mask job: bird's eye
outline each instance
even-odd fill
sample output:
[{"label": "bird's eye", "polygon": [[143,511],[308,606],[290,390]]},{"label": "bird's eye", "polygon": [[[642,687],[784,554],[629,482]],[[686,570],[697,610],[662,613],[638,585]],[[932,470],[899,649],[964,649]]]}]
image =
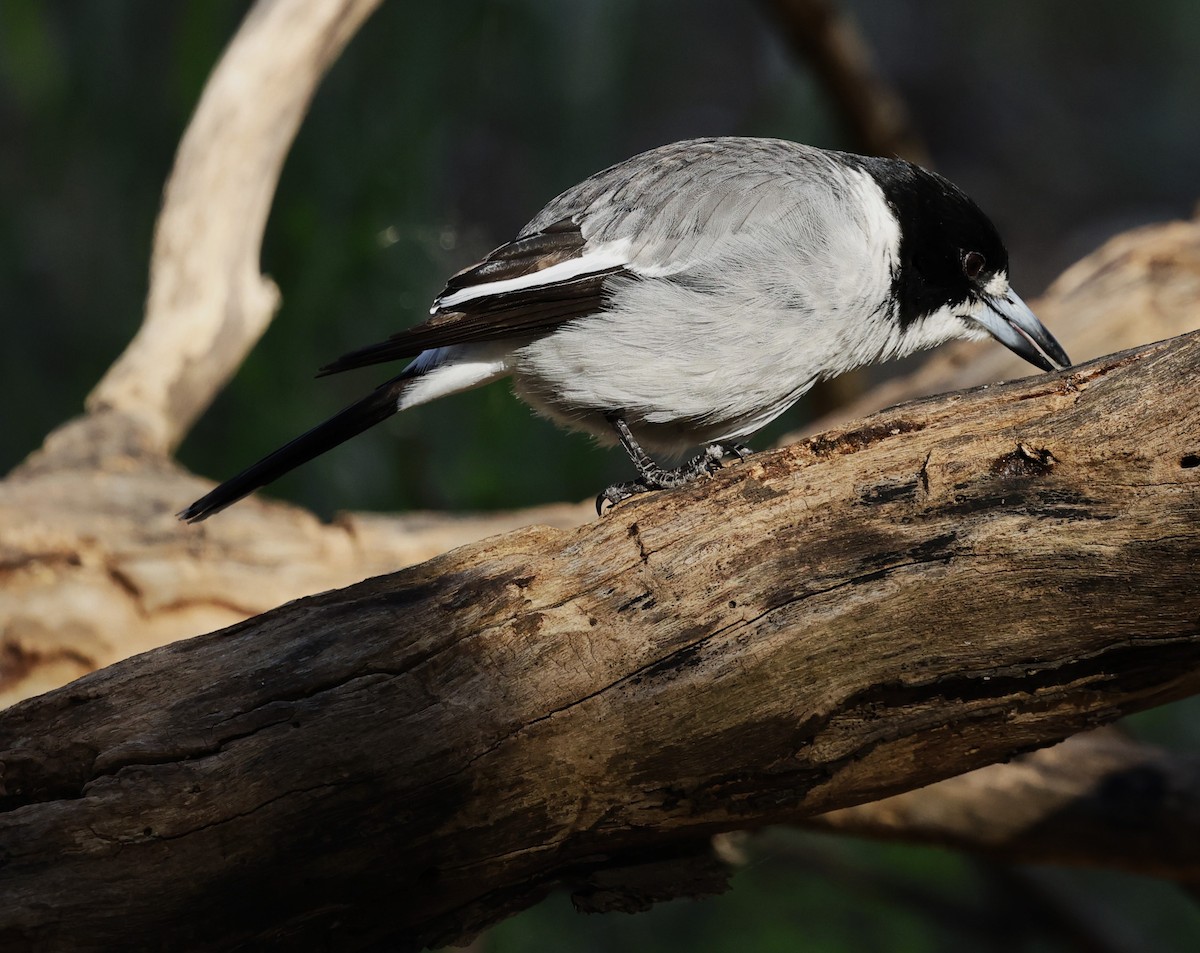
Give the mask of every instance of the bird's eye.
[{"label": "bird's eye", "polygon": [[964,275],[971,280],[976,280],[983,272],[986,266],[986,259],[982,254],[976,251],[968,251],[963,253],[962,260],[962,266]]}]

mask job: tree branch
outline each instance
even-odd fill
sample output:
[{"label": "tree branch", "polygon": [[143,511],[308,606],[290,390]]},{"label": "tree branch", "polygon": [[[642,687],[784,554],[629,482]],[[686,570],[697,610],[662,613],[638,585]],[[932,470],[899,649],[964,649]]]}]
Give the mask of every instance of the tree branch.
[{"label": "tree branch", "polygon": [[240,364],[272,319],[280,298],[277,287],[259,273],[260,244],[282,165],[320,79],[380,0],[258,0],[212,74],[179,148],[156,227],[146,314],[140,331],[86,400],[89,414],[116,413],[130,421],[140,445],[151,452],[170,453]]},{"label": "tree branch", "polygon": [[[584,507],[564,507],[485,519],[346,516],[333,526],[322,526],[296,508],[249,502],[201,534],[181,529],[169,515],[182,502],[199,494],[199,482],[164,459],[258,337],[277,305],[278,290],[257,272],[263,226],[282,160],[320,76],[378,0],[329,0],[299,5],[280,0],[264,0],[255,7],[213,77],[177,157],[157,233],[146,322],[138,337],[88,400],[89,416],[50,435],[45,448],[0,487],[0,568],[5,584],[0,590],[0,696],[18,697],[59,684],[90,668],[138,650],[249,615],[306,592],[348,582],[535,519],[551,520],[563,528],[585,520]],[[327,866],[349,858],[378,873],[389,846],[399,843],[404,833],[385,829],[382,855],[370,852],[371,824],[386,825],[386,820],[368,810],[361,828],[342,814],[367,787],[403,813],[409,807],[405,799],[391,800],[393,789],[376,783],[394,777],[390,762],[379,775],[370,773],[369,745],[357,741],[344,754],[352,769],[336,776],[328,771],[339,763],[329,731],[345,729],[346,707],[339,708],[315,737],[307,729],[310,710],[323,711],[323,700],[353,707],[347,697],[377,701],[382,687],[353,673],[375,671],[370,652],[388,653],[391,636],[374,622],[367,624],[365,654],[333,660],[328,692],[307,682],[304,663],[298,678],[315,694],[310,698],[294,696],[285,660],[279,672],[263,673],[261,705],[239,708],[237,692],[223,699],[219,685],[245,678],[241,665],[268,665],[314,649],[338,625],[313,633],[299,616],[288,616],[301,638],[267,639],[266,655],[250,657],[245,643],[278,615],[255,621],[231,635],[235,649],[227,661],[212,645],[223,637],[211,636],[195,649],[169,655],[170,660],[202,658],[201,668],[174,672],[170,664],[142,659],[20,709],[1,721],[9,747],[0,760],[0,795],[28,805],[31,814],[6,814],[0,824],[19,862],[0,876],[35,871],[34,878],[10,893],[13,905],[0,910],[0,933],[12,944],[16,938],[35,936],[51,948],[98,948],[120,929],[112,923],[87,936],[85,926],[69,936],[25,908],[19,921],[9,920],[8,912],[53,893],[54,876],[41,849],[73,830],[83,845],[61,869],[74,865],[83,873],[72,907],[85,912],[84,923],[102,920],[104,891],[113,891],[107,914],[127,911],[126,885],[139,883],[133,866],[110,863],[122,842],[139,858],[165,859],[167,900],[176,905],[176,923],[164,926],[160,913],[144,909],[136,899],[123,926],[129,937],[143,921],[153,930],[189,931],[198,944],[223,949],[229,936],[258,932],[259,941],[286,945],[312,909],[328,911],[318,889],[301,885],[293,897],[257,895],[253,889],[278,877],[263,851],[268,840],[255,838],[250,818],[269,818],[267,829],[279,848],[322,872],[339,897],[378,885],[374,880],[337,877]],[[707,819],[703,809],[678,824],[670,795],[664,802],[645,838],[602,824],[588,834],[614,852],[608,862],[579,855],[582,833],[569,824],[558,848],[563,857],[546,861],[523,883],[482,884],[482,894],[466,899],[463,907],[420,922],[412,930],[454,932],[471,929],[527,902],[559,879],[570,884],[580,905],[596,908],[635,907],[675,893],[715,889],[722,877],[708,856],[704,831],[730,826],[730,818]],[[1176,334],[1181,319],[1194,323],[1196,224],[1178,224],[1126,238],[1123,252],[1067,272],[1051,296],[1049,317],[1057,332],[1073,321],[1090,339],[1083,349],[1070,332],[1064,335],[1074,353],[1097,353],[1121,345],[1123,331],[1133,334],[1124,343],[1138,343],[1150,334]],[[1185,850],[1161,850],[1189,842],[1171,834],[1185,828],[1197,789],[1187,761],[1154,764],[1137,777],[1162,779],[1175,797],[1160,805],[1158,788],[1126,792],[1140,815],[1149,807],[1176,808],[1176,816],[1157,831],[1154,851],[1117,839],[1097,844],[1096,833],[1110,825],[1106,815],[1084,812],[1091,798],[1085,782],[1055,816],[1076,843],[1023,840],[1015,830],[999,849],[1045,860],[1045,855],[1147,869],[1169,877],[1194,868],[1195,858]],[[533,731],[568,716],[547,709],[522,721],[516,700],[540,689],[578,695],[568,710],[600,705],[556,643],[534,640],[541,659],[512,659],[512,672],[553,658],[562,667],[556,679],[539,670],[510,685],[506,680],[490,687],[494,691],[515,693],[512,706],[498,706],[494,717]],[[824,823],[859,826],[874,833],[935,840],[977,848],[987,837],[1005,834],[999,824],[972,832],[967,826],[931,825],[929,804],[921,808],[913,795],[905,803],[904,829],[863,808]],[[274,719],[291,704],[306,717],[292,723],[315,747],[296,751],[286,774],[300,787],[230,771],[237,758],[258,758],[257,765],[273,765],[272,752],[254,737],[283,729]],[[398,695],[414,702],[405,725],[424,700],[435,731],[450,731],[454,705],[470,706],[470,699],[434,678],[429,699],[408,684]],[[855,52],[844,21],[828,18],[812,38],[835,56],[826,83],[847,65],[870,79],[869,60],[852,56],[838,64],[839,53]],[[921,796],[958,804],[963,818],[991,803],[991,793],[966,777],[925,791]],[[327,851],[302,830],[273,828],[289,816],[322,821],[325,832],[343,830],[349,841],[339,850]],[[165,817],[173,834],[138,825],[136,798],[129,795],[139,776],[158,787],[163,800],[149,800],[148,816]],[[492,750],[471,749],[492,774],[461,770],[450,777],[485,786],[497,772],[496,753],[513,745],[501,739]],[[559,739],[563,777],[584,779],[577,792],[589,797],[595,780],[574,763],[570,731]],[[982,381],[1021,372],[991,369],[1001,350],[995,347],[970,365],[948,366],[950,374],[980,372]],[[204,896],[234,912],[234,923],[194,926]],[[839,694],[846,686],[820,684],[808,690],[829,692],[828,718],[846,717],[840,703],[857,712],[855,697]],[[458,673],[475,659],[444,644],[422,665],[444,664]],[[792,699],[790,710],[819,745],[830,745],[829,724],[805,724],[804,699]],[[773,605],[762,618],[723,623],[746,637],[763,629],[778,637],[764,620],[783,617]],[[1053,811],[1053,799],[1026,778],[1024,812]],[[98,723],[79,730],[59,718],[63,698],[80,700],[80,712]],[[669,647],[647,643],[650,671],[672,679]],[[517,652],[521,637],[498,641],[491,629],[466,640],[505,653]],[[76,805],[60,805],[65,828],[52,829],[60,818],[42,796],[48,792],[76,792],[83,794]],[[860,796],[839,765],[831,770],[821,758],[806,754],[802,762],[842,780],[853,797]],[[582,530],[579,553],[600,565],[607,554],[587,541],[603,529]],[[755,722],[761,712],[750,712],[746,720],[728,722],[730,730],[770,735],[772,728]],[[596,699],[607,699],[646,678],[635,672],[616,686],[598,686]],[[393,929],[366,916],[355,945]],[[127,693],[132,685],[158,684],[160,691],[135,704]],[[184,883],[186,864],[198,858],[207,881]],[[910,567],[883,568],[884,576],[929,571],[922,558]],[[855,427],[848,446],[875,441],[880,433]],[[407,743],[401,735],[384,733],[382,751],[388,755]],[[781,817],[795,817],[812,810],[812,796],[791,809],[779,808]],[[978,775],[998,785],[1008,784],[1002,768],[984,768]],[[937,383],[916,384],[920,393],[957,386],[944,374]],[[261,879],[243,878],[237,867],[239,857],[264,874]],[[504,542],[470,551],[516,557]],[[692,783],[709,755],[709,739],[699,738],[700,767],[692,766]],[[725,680],[718,680],[720,696],[736,704],[738,693]],[[720,479],[740,479],[756,493],[762,481],[743,472]],[[195,789],[179,787],[190,768],[205,782]],[[1126,691],[1113,704],[1146,704],[1146,698]],[[574,648],[591,647],[586,633],[573,632],[568,643]],[[741,821],[752,825],[762,810],[741,805]],[[859,591],[865,583],[836,582],[830,592]],[[1134,313],[1159,323],[1152,332],[1128,317]],[[471,711],[465,725],[479,727],[488,712]],[[868,151],[906,153],[906,146],[865,146]],[[879,807],[894,819],[901,813],[894,798]],[[578,537],[549,533],[550,548]],[[616,769],[613,783],[642,784]],[[535,615],[514,615],[512,625],[531,624]],[[343,909],[357,912],[364,899],[353,896]],[[644,598],[625,613],[655,609]],[[781,794],[769,783],[761,791],[766,801]],[[777,4],[814,11],[829,4]],[[615,577],[619,585],[632,586],[627,568]],[[311,765],[321,778],[303,772],[310,753],[317,755]],[[692,519],[711,522],[712,512],[701,508]],[[726,630],[719,629],[696,644],[709,645]],[[126,721],[112,704],[128,706],[132,720]],[[115,812],[108,818],[102,804],[111,796]],[[796,458],[774,475],[784,481]],[[740,666],[757,664],[734,654],[729,657]],[[545,858],[544,841],[528,852]],[[969,788],[978,802],[974,808],[963,797]],[[1152,852],[1162,854],[1157,870],[1148,858]],[[561,612],[578,603],[569,598],[556,608]],[[244,738],[229,732],[230,724],[244,728]],[[833,791],[830,804],[840,803],[845,792]],[[955,551],[946,566],[970,554]],[[495,836],[502,838],[514,832],[511,823]],[[1017,467],[1031,460],[1018,449]],[[463,742],[465,751],[479,740],[472,735]],[[870,505],[888,506],[896,501],[881,498]],[[670,557],[654,570],[672,570]],[[681,586],[689,577],[683,568],[676,577]],[[1025,766],[1041,761],[1041,753],[1023,761]],[[804,677],[816,680],[820,672],[804,670]],[[806,593],[799,600],[821,599],[820,594]],[[495,723],[481,726],[495,738]],[[1129,763],[1148,755],[1127,753]],[[1046,658],[1060,660],[1050,644]],[[80,828],[85,815],[98,822]],[[476,870],[490,870],[486,857]],[[263,910],[243,909],[262,901]],[[603,702],[603,711],[622,710]],[[425,739],[423,752],[438,739]],[[902,720],[900,734],[913,727]],[[918,783],[907,777],[892,784]],[[650,572],[650,556],[640,572]],[[635,745],[631,755],[647,755]],[[877,767],[882,778],[887,758]],[[914,537],[909,549],[921,551]],[[211,778],[218,789],[204,787]],[[183,698],[179,711],[170,707]]]},{"label": "tree branch", "polygon": [[929,153],[901,97],[878,72],[870,48],[854,20],[832,0],[768,0],[767,4],[791,45],[825,88],[836,107],[836,112],[854,148],[869,155],[898,156],[929,166]]},{"label": "tree branch", "polygon": [[[404,950],[460,938],[566,884],[584,904],[636,906],[678,890],[666,872],[704,849],[710,834],[823,813],[953,776],[1200,689],[1200,591],[1191,582],[1200,548],[1200,416],[1189,387],[1200,371],[1200,335],[1188,335],[1049,376],[921,401],[731,468],[703,485],[638,500],[595,523],[567,532],[536,527],[463,548],[404,572],[294,603],[239,626],[151,652],[0,713],[5,812],[0,820],[0,923],[51,948],[95,949],[133,935],[150,944],[221,950],[240,943],[293,947],[317,929],[343,950],[388,943]],[[228,912],[221,923],[196,915],[207,908]]]},{"label": "tree branch", "polygon": [[1200,758],[1183,756],[1136,743],[1114,731],[1096,731],[1073,737],[1058,745],[895,796],[807,819],[805,826],[875,838],[964,849],[1009,861],[1082,866],[1107,866],[1200,886]]},{"label": "tree branch", "polygon": [[[248,500],[199,528],[181,526],[171,514],[212,486],[157,457],[94,454],[86,441],[77,451],[35,455],[0,485],[0,634],[0,706],[42,691],[138,651],[234,622],[300,596],[428,559],[450,548],[534,522],[567,528],[593,519],[590,505],[559,505],[520,512],[470,516],[347,514],[324,526],[302,510],[260,498]],[[1077,360],[1103,353],[1105,341],[1118,348],[1195,329],[1200,257],[1200,222],[1176,222],[1144,229],[1116,238],[1069,270],[1036,305]],[[859,416],[904,399],[1020,375],[1028,371],[998,345],[969,345],[940,349],[912,377],[884,384],[852,407]],[[823,430],[846,421],[829,417]]]}]

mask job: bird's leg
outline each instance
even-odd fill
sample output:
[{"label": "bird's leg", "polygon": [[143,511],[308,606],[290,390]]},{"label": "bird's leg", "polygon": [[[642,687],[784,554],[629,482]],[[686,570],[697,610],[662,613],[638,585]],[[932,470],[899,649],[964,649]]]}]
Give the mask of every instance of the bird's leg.
[{"label": "bird's leg", "polygon": [[634,495],[652,490],[676,488],[713,473],[720,468],[722,459],[726,452],[734,452],[740,459],[749,450],[740,444],[728,448],[720,444],[708,445],[701,454],[679,467],[671,469],[663,468],[654,462],[636,440],[624,418],[619,413],[609,413],[607,418],[614,429],[621,443],[640,474],[639,480],[611,486],[597,496],[596,504],[598,514],[603,512],[605,503],[615,505]]}]

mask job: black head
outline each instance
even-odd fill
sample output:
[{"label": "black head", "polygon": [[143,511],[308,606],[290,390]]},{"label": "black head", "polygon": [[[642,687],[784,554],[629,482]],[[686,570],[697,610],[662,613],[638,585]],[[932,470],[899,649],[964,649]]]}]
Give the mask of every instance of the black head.
[{"label": "black head", "polygon": [[845,155],[847,163],[866,171],[878,183],[900,226],[899,265],[892,278],[899,320],[904,329],[920,318],[947,306],[976,301],[997,275],[1008,276],[1008,253],[994,225],[970,198],[948,180],[907,161]]},{"label": "black head", "polygon": [[986,332],[1030,362],[1048,371],[1071,364],[1064,350],[1008,284],[1008,254],[993,224],[970,198],[945,178],[905,161],[840,154],[841,161],[872,176],[897,220],[900,235],[897,259],[892,271],[892,298],[900,328],[925,347],[940,340]]}]

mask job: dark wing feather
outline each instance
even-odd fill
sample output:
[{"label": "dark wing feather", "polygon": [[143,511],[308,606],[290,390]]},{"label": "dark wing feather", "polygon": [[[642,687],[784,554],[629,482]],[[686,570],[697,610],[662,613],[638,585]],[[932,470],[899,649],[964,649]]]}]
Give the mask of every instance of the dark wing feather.
[{"label": "dark wing feather", "polygon": [[[534,334],[596,311],[603,305],[607,279],[619,274],[632,274],[619,266],[552,283],[492,294],[466,301],[450,311],[439,311],[422,324],[393,335],[390,339],[346,354],[321,369],[319,376],[413,356],[429,349]],[[523,277],[581,256],[585,242],[578,225],[568,218],[493,250],[483,261],[451,277],[438,300],[459,291],[500,280]]]},{"label": "dark wing feather", "polygon": [[397,334],[385,341],[348,353],[322,368],[319,376],[418,355],[424,350],[468,343],[476,343],[531,334],[558,326],[572,319],[596,312],[603,304],[606,280],[615,274],[629,274],[618,267],[555,284],[499,294],[464,303],[463,310],[440,312],[421,324]]},{"label": "dark wing feather", "polygon": [[493,250],[480,262],[457,273],[449,279],[439,298],[478,284],[507,279],[522,277],[578,257],[582,254],[585,244],[580,225],[570,218],[565,218],[535,232],[520,237]]}]

